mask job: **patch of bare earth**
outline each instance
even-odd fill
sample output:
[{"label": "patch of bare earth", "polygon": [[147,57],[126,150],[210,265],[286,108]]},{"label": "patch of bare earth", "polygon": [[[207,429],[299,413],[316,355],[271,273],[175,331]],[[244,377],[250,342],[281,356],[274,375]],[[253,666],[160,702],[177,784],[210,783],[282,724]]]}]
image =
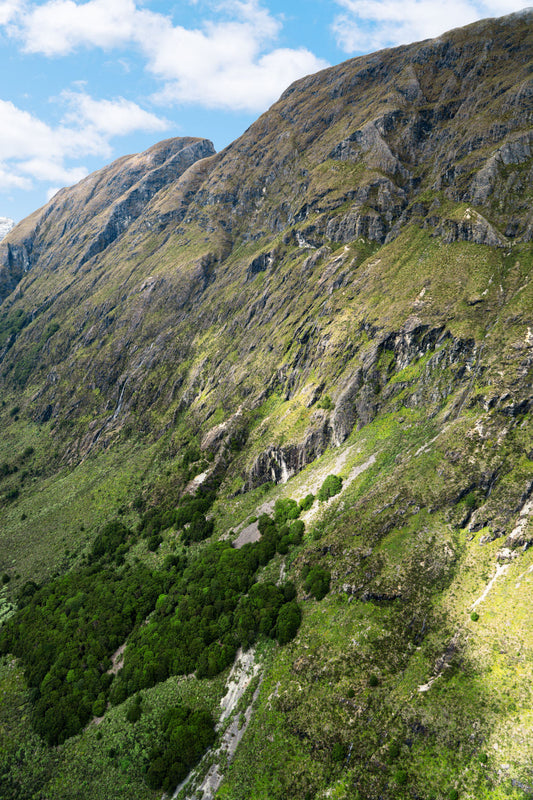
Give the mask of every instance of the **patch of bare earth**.
[{"label": "patch of bare earth", "polygon": [[[238,537],[234,540],[233,545],[235,548],[240,549],[244,544],[251,543],[258,541],[261,537],[259,530],[257,520],[240,530]],[[263,504],[255,511],[258,518],[263,514],[270,514],[274,508],[274,501],[268,501]]]},{"label": "patch of bare earth", "polygon": [[124,642],[115,652],[112,657],[112,665],[106,673],[116,675],[122,668],[124,661],[124,653],[126,646],[126,642]]}]

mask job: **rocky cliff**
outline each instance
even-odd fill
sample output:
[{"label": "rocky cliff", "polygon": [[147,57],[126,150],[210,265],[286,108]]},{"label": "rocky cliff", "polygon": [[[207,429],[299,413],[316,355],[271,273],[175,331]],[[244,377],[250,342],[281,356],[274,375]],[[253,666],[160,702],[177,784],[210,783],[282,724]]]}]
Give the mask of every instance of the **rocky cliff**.
[{"label": "rocky cliff", "polygon": [[[368,253],[412,235],[415,228],[447,246],[459,241],[498,248],[502,257],[512,248],[531,241],[532,132],[531,28],[527,14],[477,24],[431,41],[356,59],[298,82],[237,141],[217,156],[207,140],[168,140],[138,156],[126,157],[57,195],[50,204],[19,225],[1,245],[4,318],[31,306],[32,320],[23,330],[4,340],[2,371],[7,384],[25,386],[36,366],[50,377],[34,393],[28,412],[36,418],[72,419],[73,409],[87,406],[87,386],[99,393],[97,403],[85,411],[107,418],[97,426],[98,438],[134,411],[146,414],[162,394],[180,410],[202,397],[199,420],[203,425],[220,401],[220,388],[235,412],[243,395],[249,405],[260,403],[267,386],[290,395],[303,387],[324,345],[325,319],[320,302],[332,313],[336,298],[359,283],[361,266],[379,278]],[[314,441],[341,441],[357,418],[360,424],[374,413],[362,400],[360,412],[335,413],[328,436],[313,433]],[[383,319],[371,321],[372,338],[398,337],[414,310],[397,307],[392,332]],[[354,347],[336,360],[334,393],[347,391],[343,384],[359,380],[353,373]],[[421,326],[446,326],[445,308],[428,309],[427,296],[415,310]],[[69,329],[69,337],[46,335],[51,320]],[[148,386],[153,369],[166,373],[155,394]],[[58,389],[67,373],[73,377],[73,396]],[[256,382],[249,373],[260,352],[262,366]],[[86,431],[81,442],[82,451],[96,439]],[[227,371],[229,351],[235,352],[236,366]],[[300,341],[299,352],[287,360],[286,352]],[[186,372],[178,364],[193,361],[197,367]],[[369,311],[356,312],[360,326]],[[287,305],[287,296],[298,296],[300,302]],[[489,300],[480,295],[477,310]]]}]

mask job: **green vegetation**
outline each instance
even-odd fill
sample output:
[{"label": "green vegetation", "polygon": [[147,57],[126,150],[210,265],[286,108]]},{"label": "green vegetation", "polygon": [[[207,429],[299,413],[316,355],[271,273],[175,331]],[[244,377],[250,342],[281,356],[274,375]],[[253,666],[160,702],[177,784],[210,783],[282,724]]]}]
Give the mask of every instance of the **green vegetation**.
[{"label": "green vegetation", "polygon": [[[260,564],[268,561],[275,552],[275,542],[272,548],[267,547],[263,538],[259,543],[236,550],[228,544],[213,544],[202,550],[174,579],[166,592],[158,598],[154,616],[131,637],[126,648],[123,667],[111,689],[111,702],[118,703],[142,689],[148,688],[174,674],[187,674],[195,671],[198,677],[213,677],[232,663],[239,646],[249,647],[259,634],[276,637],[278,632],[278,617],[286,602],[283,591],[270,583],[252,584],[255,574]],[[283,638],[286,642],[288,626],[283,625]]]},{"label": "green vegetation", "polygon": [[332,474],[327,476],[319,490],[317,496],[319,501],[323,502],[338,494],[342,488],[342,477]]},{"label": "green vegetation", "polygon": [[[15,653],[24,662],[26,679],[33,692],[33,723],[36,731],[52,745],[60,743],[81,730],[93,716],[103,715],[109,698],[115,704],[174,675],[195,672],[199,678],[214,677],[232,663],[239,646],[249,647],[260,635],[278,639],[280,644],[287,644],[295,635],[302,619],[292,582],[279,587],[269,582],[254,583],[259,566],[267,564],[276,552],[301,541],[304,527],[301,521],[285,524],[300,512],[297,502],[290,500],[276,503],[274,520],[264,514],[260,521],[262,540],[236,551],[229,543],[212,543],[189,557],[169,555],[160,569],[125,560],[137,537],[118,519],[106,524],[94,541],[88,558],[89,566],[72,571],[40,588],[33,582],[25,583],[18,596],[20,611],[11,618],[0,633],[0,653]],[[214,493],[199,492],[195,498],[186,497],[168,517],[154,510],[143,515],[138,532],[148,536],[168,523],[189,524],[183,537],[186,545],[195,539],[189,533],[199,515],[213,503]],[[111,656],[127,638],[123,667],[113,681]],[[140,718],[140,707],[135,704],[127,711],[130,723]]]},{"label": "green vegetation", "polygon": [[306,591],[313,595],[316,600],[322,600],[329,591],[331,575],[329,571],[319,566],[315,566],[311,568],[307,564],[302,571],[302,576],[304,579],[304,586]]},{"label": "green vegetation", "polygon": [[325,394],[321,399],[318,404],[317,404],[319,408],[322,408],[326,410],[331,410],[334,408],[334,404],[331,399],[329,395]]},{"label": "green vegetation", "polygon": [[167,710],[162,721],[162,727],[163,735],[161,744],[150,751],[146,780],[151,789],[162,789],[166,792],[172,792],[179,783],[185,778],[189,771],[198,761],[206,750],[215,740],[214,721],[208,712],[178,706]]},{"label": "green vegetation", "polygon": [[308,493],[299,503],[300,511],[304,512],[310,509],[314,503],[315,497],[312,493]]},{"label": "green vegetation", "polygon": [[32,319],[31,313],[26,312],[21,308],[19,308],[0,318],[0,347],[3,347],[9,344],[11,337],[14,337],[30,323]]},{"label": "green vegetation", "polygon": [[20,611],[9,619],[0,632],[0,652],[16,654],[25,665],[25,675],[28,685],[33,691],[33,723],[37,732],[51,744],[56,744],[79,732],[92,717],[94,703],[102,711],[102,698],[107,696],[113,677],[108,671],[111,665],[111,655],[125,640],[136,624],[140,624],[152,609],[158,596],[171,576],[153,574],[143,565],[125,568],[119,573],[106,567],[93,566],[71,572],[39,589],[34,583],[24,584],[19,596]]}]

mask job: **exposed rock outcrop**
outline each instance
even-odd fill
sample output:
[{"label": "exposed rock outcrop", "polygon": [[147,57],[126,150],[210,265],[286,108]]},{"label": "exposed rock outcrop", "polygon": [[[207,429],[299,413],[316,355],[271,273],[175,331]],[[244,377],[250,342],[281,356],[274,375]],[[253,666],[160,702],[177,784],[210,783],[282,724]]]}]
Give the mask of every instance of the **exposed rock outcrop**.
[{"label": "exposed rock outcrop", "polygon": [[[362,365],[347,380],[335,399],[334,409],[323,417],[321,424],[310,429],[302,443],[285,446],[271,446],[259,455],[247,476],[246,487],[253,488],[266,482],[283,483],[323,453],[329,445],[339,446],[347,439],[354,427],[361,428],[368,424],[386,407],[394,408],[394,398],[402,394],[402,406],[416,408],[422,406],[438,408],[445,399],[460,386],[468,384],[472,377],[476,354],[475,341],[455,338],[443,328],[429,328],[414,317],[409,319],[401,330],[383,335],[369,329],[369,333],[374,337],[374,343],[365,356]],[[402,370],[415,366],[423,358],[419,369],[402,379]]]}]

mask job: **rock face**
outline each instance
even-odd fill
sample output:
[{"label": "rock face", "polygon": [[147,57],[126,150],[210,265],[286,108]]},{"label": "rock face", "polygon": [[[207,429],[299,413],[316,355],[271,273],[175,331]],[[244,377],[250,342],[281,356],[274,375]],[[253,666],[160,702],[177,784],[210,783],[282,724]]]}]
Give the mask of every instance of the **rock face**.
[{"label": "rock face", "polygon": [[[11,275],[11,270],[7,270],[5,267],[0,269],[0,299],[8,295],[15,287],[20,278],[20,274]],[[14,226],[14,222],[10,218],[4,217],[0,217],[0,243],[11,230]]]},{"label": "rock face", "polygon": [[[296,82],[241,138],[217,155],[207,139],[169,139],[138,155],[128,156],[56,195],[47,206],[19,224],[0,244],[1,382],[27,392],[27,414],[62,431],[68,419],[78,430],[68,446],[73,461],[95,446],[105,446],[132,421],[158,434],[185,413],[202,441],[214,413],[228,419],[244,408],[238,435],[243,441],[250,432],[250,415],[271,398],[302,405],[302,421],[283,443],[280,420],[269,419],[272,440],[259,447],[245,469],[245,486],[285,478],[396,403],[442,403],[461,387],[472,392],[471,371],[496,379],[497,367],[480,345],[487,330],[499,331],[498,312],[505,292],[525,291],[521,250],[533,236],[530,188],[533,183],[532,133],[533,87],[531,76],[532,14],[527,12],[453,31],[436,39],[355,59]],[[422,383],[415,390],[412,377],[400,378],[409,367]],[[225,436],[217,444],[220,453],[236,442]],[[320,407],[322,391],[330,396],[331,408]],[[528,402],[522,386],[514,407]],[[514,268],[506,263],[516,253]]]}]

